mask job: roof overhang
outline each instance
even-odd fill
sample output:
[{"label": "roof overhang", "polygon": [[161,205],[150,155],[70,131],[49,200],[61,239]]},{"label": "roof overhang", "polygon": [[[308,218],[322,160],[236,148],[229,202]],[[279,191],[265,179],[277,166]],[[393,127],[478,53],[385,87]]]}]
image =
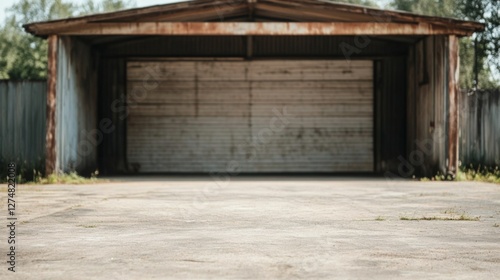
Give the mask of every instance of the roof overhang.
[{"label": "roof overhang", "polygon": [[51,35],[197,35],[388,35],[447,35],[468,36],[475,32],[484,30],[485,26],[482,23],[445,18],[425,16],[402,12],[382,10],[353,5],[341,4],[317,0],[197,0],[188,2],[148,7],[60,20],[34,23],[24,25],[25,30],[34,35],[44,37]]},{"label": "roof overhang", "polygon": [[74,28],[57,31],[57,34],[62,35],[298,35],[302,36],[313,35],[438,35],[455,34],[464,36],[468,34],[467,32],[461,32],[440,27],[436,27],[429,24],[414,24],[414,25],[395,23],[353,23],[337,22],[333,23],[311,22],[147,22],[129,23],[87,23],[84,28]]}]

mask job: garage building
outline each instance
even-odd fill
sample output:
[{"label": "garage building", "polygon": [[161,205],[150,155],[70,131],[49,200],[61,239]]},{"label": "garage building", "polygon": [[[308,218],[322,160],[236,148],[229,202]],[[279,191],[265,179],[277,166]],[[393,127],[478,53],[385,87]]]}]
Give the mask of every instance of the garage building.
[{"label": "garage building", "polygon": [[479,23],[411,14],[315,0],[249,0],[217,1],[198,0],[182,3],[156,6],[54,21],[26,24],[25,29],[34,35],[49,38],[49,73],[47,107],[46,173],[76,170],[83,174],[99,169],[102,174],[187,172],[192,173],[227,172],[259,173],[274,172],[380,173],[390,177],[431,176],[439,172],[455,175],[458,167],[458,39],[484,29]]}]

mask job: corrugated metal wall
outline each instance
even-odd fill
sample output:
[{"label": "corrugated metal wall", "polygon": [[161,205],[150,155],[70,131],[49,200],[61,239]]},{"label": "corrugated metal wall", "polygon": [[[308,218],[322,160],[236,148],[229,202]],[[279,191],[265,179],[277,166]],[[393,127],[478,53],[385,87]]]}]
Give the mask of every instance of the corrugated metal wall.
[{"label": "corrugated metal wall", "polygon": [[[408,55],[408,44],[387,38],[376,38],[370,37],[368,42],[365,37],[343,36],[332,37],[322,36],[256,36],[251,39],[243,37],[225,37],[175,36],[173,37],[137,37],[132,39],[122,38],[115,38],[113,43],[104,43],[96,46],[100,51],[102,56],[100,70],[99,119],[106,118],[113,120],[116,130],[109,134],[105,134],[103,143],[100,147],[99,169],[106,173],[126,172],[126,128],[127,116],[122,117],[126,92],[124,88],[126,72],[125,65],[126,61],[135,58],[159,59],[181,57],[236,57],[245,58],[249,56],[256,59],[294,58],[298,59],[313,58],[385,60],[383,71],[375,75],[384,75],[384,80],[385,87],[389,92],[380,95],[381,105],[377,110],[390,110],[382,113],[383,120],[380,124],[384,133],[378,141],[383,141],[383,155],[379,152],[380,160],[377,164],[377,171],[382,171],[382,161],[385,160],[385,170],[390,170],[394,163],[394,157],[401,152],[405,154],[406,144],[400,137],[402,133],[398,121],[405,120],[399,116],[401,110],[405,110],[404,105],[396,104],[404,101],[405,97],[398,94],[404,94],[405,78],[405,63],[400,59]],[[386,99],[397,97],[397,101],[392,102]],[[86,38],[91,41],[96,38]],[[353,51],[348,53],[346,58],[346,51]]]},{"label": "corrugated metal wall", "polygon": [[[402,61],[396,57],[378,60],[379,73],[375,75],[379,87],[376,94],[377,110],[376,141],[378,153],[377,171],[391,170],[402,175],[419,175],[432,176],[438,171],[444,171],[446,163],[447,95],[447,38],[442,36],[426,38],[411,47],[408,57],[407,134],[407,151],[402,160],[393,161],[402,147],[393,145],[401,139],[398,118],[404,102],[398,85],[403,83],[401,67]],[[91,143],[90,153],[83,152],[88,141],[98,127],[98,120],[111,118],[114,130],[109,133],[102,133],[102,140],[98,142],[101,168],[109,168],[108,172],[126,171],[126,140],[126,114],[123,118],[125,99],[126,55],[133,55],[128,46],[122,49],[121,58],[103,57],[100,69],[100,96],[97,104],[96,65],[96,55],[89,46],[75,39],[62,38],[59,43],[59,68],[57,104],[57,120],[62,122],[57,131],[58,163],[63,170],[77,169],[92,172],[96,164],[96,147]],[[0,122],[0,155],[3,160],[22,160],[39,169],[43,169],[45,148],[46,102],[46,83],[42,81],[28,82],[0,81],[0,106],[2,110]],[[481,92],[471,96],[461,93],[461,123],[460,158],[463,164],[498,165],[500,156],[499,91],[492,93]],[[322,44],[312,39],[308,42],[297,42],[286,51],[284,42],[291,38],[269,42],[270,37],[254,42],[257,54],[273,56],[277,54],[305,55],[304,50],[309,50],[309,54],[334,55],[330,44]],[[235,37],[233,44],[224,45],[224,39],[213,41],[214,46],[206,48],[213,54],[218,53],[217,49],[231,56],[244,53],[244,38]],[[193,54],[192,44],[176,45],[176,49],[189,48],[189,53]],[[376,48],[365,52],[362,56],[377,55]],[[168,56],[165,51],[158,48],[157,56]],[[195,48],[202,49],[204,42],[199,41]],[[399,48],[398,53],[406,53],[406,48]],[[379,48],[390,48],[391,43]],[[137,53],[142,53],[141,48],[136,48]]]},{"label": "corrugated metal wall", "polygon": [[397,173],[400,162],[400,158],[406,157],[406,129],[407,125],[406,118],[406,107],[407,97],[406,92],[407,88],[406,83],[406,57],[393,57],[375,61],[375,75],[376,79],[375,84],[375,110],[376,114],[375,119],[375,137],[376,149],[375,147],[376,170],[383,173],[388,172]]},{"label": "corrugated metal wall", "polygon": [[448,63],[447,52],[447,36],[429,36],[418,42],[411,48],[408,58],[408,96],[407,109],[408,131],[407,157],[400,161],[399,175],[404,177],[419,176],[433,176],[440,172],[444,173],[446,169],[447,148],[447,127],[448,117],[447,113],[448,83],[447,67]]},{"label": "corrugated metal wall", "polygon": [[97,166],[97,148],[101,138],[97,129],[97,61],[90,47],[74,37],[60,37],[58,45],[58,70],[56,94],[56,145],[57,155],[56,170],[67,172],[75,170],[84,175],[94,171]]},{"label": "corrugated metal wall", "polygon": [[32,175],[34,169],[43,173],[45,161],[45,138],[46,116],[46,81],[8,81],[4,80],[0,82],[0,162],[2,165],[6,162],[16,162],[20,165],[18,169],[20,172],[27,171],[23,176]]},{"label": "corrugated metal wall", "polygon": [[484,165],[492,167],[496,166],[500,166],[500,89],[487,91],[479,91],[469,95],[467,91],[461,91],[460,96],[460,160],[463,166],[476,165]]},{"label": "corrugated metal wall", "polygon": [[377,39],[373,37],[335,36],[313,36],[309,37],[287,36],[259,36],[253,38],[253,52],[255,56],[266,57],[299,56],[338,57],[342,58],[361,57],[387,56],[407,55],[407,49],[405,44],[391,41],[385,41]]},{"label": "corrugated metal wall", "polygon": [[103,140],[101,145],[99,145],[99,170],[104,174],[119,173],[123,173],[127,171],[126,156],[126,121],[127,117],[126,98],[126,63],[124,58],[103,58],[100,62],[99,91],[99,120],[108,120],[112,123],[112,127],[108,133],[103,133]]},{"label": "corrugated metal wall", "polygon": [[201,57],[205,56],[232,57],[245,57],[249,51],[255,57],[315,56],[320,57],[344,57],[351,52],[353,53],[347,57],[395,56],[408,54],[406,44],[388,40],[383,40],[371,37],[339,36],[256,36],[250,39],[239,36],[181,36],[167,37],[158,37],[142,38],[114,43],[107,45],[101,46],[103,55],[111,57],[121,56],[134,57]]},{"label": "corrugated metal wall", "polygon": [[101,47],[103,56],[112,57],[121,56],[134,57],[191,57],[210,56],[227,57],[244,56],[246,48],[246,38],[239,36],[212,36],[208,37],[198,36],[163,36],[161,37],[140,37],[137,39],[114,43]]}]

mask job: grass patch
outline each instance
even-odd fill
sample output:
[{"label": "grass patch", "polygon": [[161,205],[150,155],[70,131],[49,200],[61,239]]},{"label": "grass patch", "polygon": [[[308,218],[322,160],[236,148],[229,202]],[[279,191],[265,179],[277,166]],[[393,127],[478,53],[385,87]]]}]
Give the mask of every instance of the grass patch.
[{"label": "grass patch", "polygon": [[425,178],[420,178],[420,181],[424,182],[437,181],[452,181],[453,179],[454,178],[450,175],[445,175],[439,172],[435,176],[430,178],[424,177]]},{"label": "grass patch", "polygon": [[[467,167],[461,167],[457,174],[456,179],[458,181],[469,181],[484,182],[491,183],[500,184],[500,170],[498,166],[494,167],[488,167],[480,165],[476,167],[472,164]],[[451,175],[444,175],[439,172],[436,176],[430,178],[424,177],[419,180],[423,182],[436,181],[450,181],[454,179]]]},{"label": "grass patch", "polygon": [[458,173],[457,178],[458,181],[474,181],[491,183],[500,184],[500,170],[498,166],[494,167],[485,167],[480,165],[477,167],[471,165],[468,167],[461,167]]},{"label": "grass patch", "polygon": [[408,217],[404,216],[400,217],[400,220],[407,221],[480,221],[480,217],[472,217],[465,214],[463,214],[459,216],[445,217],[432,216],[426,217],[428,216],[418,217]]},{"label": "grass patch", "polygon": [[453,214],[459,214],[461,213],[454,208],[450,208],[445,210],[444,209],[443,214],[455,215]]},{"label": "grass patch", "polygon": [[0,183],[7,183],[7,165],[10,163],[16,163],[16,183],[21,184],[32,181],[34,181],[35,177],[39,173],[43,174],[45,169],[44,167],[45,163],[45,159],[39,158],[37,160],[29,161],[22,160],[19,158],[12,158],[8,159],[0,156]]},{"label": "grass patch", "polygon": [[107,182],[107,180],[99,179],[96,177],[98,173],[97,171],[92,174],[90,178],[81,176],[76,173],[77,172],[52,174],[47,177],[43,177],[38,173],[34,176],[34,180],[26,183],[29,184],[42,184],[40,185],[49,184],[70,184],[74,185],[87,184],[93,184]]},{"label": "grass patch", "polygon": [[379,216],[374,220],[377,221],[384,221],[387,219],[381,216]]},{"label": "grass patch", "polygon": [[[100,183],[109,182],[109,180],[99,179],[97,178],[99,171],[97,170],[88,177],[82,176],[75,172],[65,173],[57,173],[50,175],[46,177],[41,174],[43,174],[42,169],[36,169],[26,170],[25,165],[21,165],[17,167],[15,181],[16,179],[16,184],[41,185],[48,184],[70,184],[74,185],[85,184],[93,184]],[[7,175],[0,172],[0,184],[7,183]],[[2,161],[0,158],[0,164]]]},{"label": "grass patch", "polygon": [[34,181],[29,183],[38,184],[71,184],[75,185],[82,184],[94,184],[102,181],[93,176],[89,178],[83,177],[79,175],[75,172],[70,173],[56,174],[49,175],[48,177],[36,177]]}]

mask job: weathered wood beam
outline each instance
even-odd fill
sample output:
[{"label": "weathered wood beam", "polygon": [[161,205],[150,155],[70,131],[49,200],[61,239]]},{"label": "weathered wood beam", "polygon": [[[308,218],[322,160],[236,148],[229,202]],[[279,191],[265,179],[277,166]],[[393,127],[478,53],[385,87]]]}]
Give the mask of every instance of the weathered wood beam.
[{"label": "weathered wood beam", "polygon": [[48,70],[47,93],[47,98],[46,113],[47,117],[46,124],[46,149],[45,172],[47,176],[54,173],[56,169],[56,160],[57,156],[56,151],[56,95],[57,73],[57,64],[58,42],[58,35],[51,35],[48,39]]},{"label": "weathered wood beam", "polygon": [[459,41],[457,36],[449,36],[448,49],[449,62],[448,77],[448,102],[449,106],[448,121],[448,160],[447,173],[456,178],[458,170],[459,152],[458,148],[459,146],[459,139],[458,135],[459,127],[458,115],[459,101],[458,95],[459,87]]},{"label": "weathered wood beam", "polygon": [[71,35],[452,35],[450,34],[462,36],[468,35],[472,32],[442,27],[437,27],[427,23],[413,24],[365,22],[361,23],[355,23],[337,22],[333,23],[315,22],[135,22],[133,23],[125,22],[119,23],[89,23],[77,28],[62,28],[51,30],[44,30],[48,34]]}]

